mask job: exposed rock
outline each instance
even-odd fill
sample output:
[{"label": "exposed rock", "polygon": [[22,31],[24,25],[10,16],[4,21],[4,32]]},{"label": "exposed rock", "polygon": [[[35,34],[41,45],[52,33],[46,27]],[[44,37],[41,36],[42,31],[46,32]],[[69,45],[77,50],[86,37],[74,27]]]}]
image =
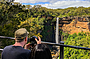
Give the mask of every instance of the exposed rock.
[{"label": "exposed rock", "polygon": [[[84,32],[90,32],[90,26],[89,21],[90,23],[89,19],[90,20],[89,16],[87,17],[82,17],[74,16],[72,19],[72,21],[70,17],[65,17],[61,19],[63,20],[60,20],[60,22],[59,26],[61,26],[58,28],[63,30],[63,32],[68,32],[70,34],[78,33],[83,31]],[[62,23],[62,27],[61,25]]]}]

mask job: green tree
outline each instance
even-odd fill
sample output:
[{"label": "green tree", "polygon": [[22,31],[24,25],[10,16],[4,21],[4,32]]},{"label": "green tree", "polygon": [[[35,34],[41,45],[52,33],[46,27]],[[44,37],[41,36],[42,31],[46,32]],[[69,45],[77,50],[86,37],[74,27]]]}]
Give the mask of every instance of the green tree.
[{"label": "green tree", "polygon": [[[69,39],[68,37],[67,40],[65,42],[66,45],[71,45],[75,46],[86,47],[90,48],[89,44],[90,46],[90,36],[87,36],[86,33],[82,33],[84,32],[77,34],[79,35],[73,34],[74,35],[69,35]],[[80,59],[84,58],[85,59],[89,59],[89,52],[90,54],[89,50],[85,50],[77,49],[66,47],[64,49],[64,53],[65,59]],[[86,56],[87,56],[87,57],[86,58]]]}]

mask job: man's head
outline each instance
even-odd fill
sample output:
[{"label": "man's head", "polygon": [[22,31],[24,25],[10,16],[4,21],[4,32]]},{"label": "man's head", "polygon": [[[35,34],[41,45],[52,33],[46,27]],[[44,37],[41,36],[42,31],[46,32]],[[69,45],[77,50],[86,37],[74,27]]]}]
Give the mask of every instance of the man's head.
[{"label": "man's head", "polygon": [[28,37],[29,32],[24,28],[21,28],[15,31],[15,38],[17,42],[21,42],[27,37]]}]

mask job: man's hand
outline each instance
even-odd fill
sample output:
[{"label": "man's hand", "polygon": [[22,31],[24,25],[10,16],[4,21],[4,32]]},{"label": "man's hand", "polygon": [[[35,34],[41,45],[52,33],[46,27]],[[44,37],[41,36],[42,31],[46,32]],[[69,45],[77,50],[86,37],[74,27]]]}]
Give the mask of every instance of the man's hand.
[{"label": "man's hand", "polygon": [[29,49],[31,47],[30,43],[29,43],[25,45],[24,49]]},{"label": "man's hand", "polygon": [[39,39],[38,41],[35,37],[35,39],[37,43],[37,44],[41,44],[41,39],[38,35],[38,39]]}]

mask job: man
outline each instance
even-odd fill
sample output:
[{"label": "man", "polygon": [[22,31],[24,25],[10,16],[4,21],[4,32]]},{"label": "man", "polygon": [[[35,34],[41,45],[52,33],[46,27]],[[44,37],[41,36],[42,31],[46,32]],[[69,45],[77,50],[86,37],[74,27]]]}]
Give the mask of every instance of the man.
[{"label": "man", "polygon": [[[27,43],[28,34],[30,33],[25,28],[20,28],[20,29],[18,29],[17,31],[15,31],[15,44],[9,46],[7,46],[4,49],[2,53],[2,59],[29,59],[30,56],[30,53],[31,51],[27,49],[30,48],[30,43],[26,44]],[[36,37],[35,40],[37,41],[37,44],[41,44],[41,40],[39,36],[38,37],[39,40],[37,40]],[[25,46],[25,47],[24,46]],[[24,47],[24,48],[23,48]]]}]

